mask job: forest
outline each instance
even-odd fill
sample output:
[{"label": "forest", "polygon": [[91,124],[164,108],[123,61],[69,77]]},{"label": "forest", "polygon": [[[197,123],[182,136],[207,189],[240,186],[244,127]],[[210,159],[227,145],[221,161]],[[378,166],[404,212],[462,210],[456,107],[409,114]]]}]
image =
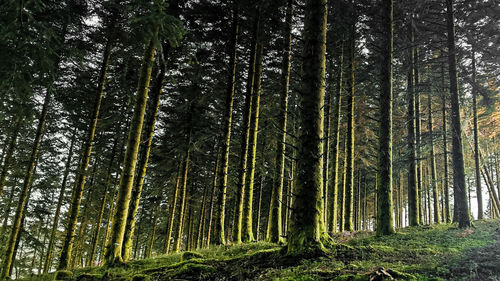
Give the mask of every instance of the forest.
[{"label": "forest", "polygon": [[1,0],[0,9],[0,280],[126,280],[500,280],[500,6],[496,0],[13,0]]}]

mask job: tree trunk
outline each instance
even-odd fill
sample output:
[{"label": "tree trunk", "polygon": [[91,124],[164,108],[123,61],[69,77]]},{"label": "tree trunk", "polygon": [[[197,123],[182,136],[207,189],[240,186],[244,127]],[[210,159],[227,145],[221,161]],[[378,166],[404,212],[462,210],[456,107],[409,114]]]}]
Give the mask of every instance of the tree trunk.
[{"label": "tree trunk", "polygon": [[[278,144],[276,155],[276,169],[271,194],[270,209],[266,236],[269,241],[275,243],[279,243],[283,241],[282,236],[282,203],[281,199],[283,191],[285,172],[285,157],[287,133],[288,106],[290,77],[292,34],[293,25],[292,20],[294,11],[293,0],[288,0],[286,14],[285,22],[284,39],[281,74],[281,87],[279,115],[280,137]],[[257,233],[259,232],[259,224],[258,222]]]},{"label": "tree trunk", "polygon": [[451,0],[446,0],[447,12],[447,35],[448,51],[449,73],[450,84],[451,106],[452,145],[453,145],[452,153],[453,169],[454,193],[456,214],[459,227],[464,228],[469,227],[471,224],[469,216],[469,210],[467,203],[465,189],[465,179],[464,162],[462,148],[462,144],[460,112],[457,84],[456,57],[455,44],[453,1]]},{"label": "tree trunk", "polygon": [[[419,69],[418,67],[419,63],[419,50],[416,46],[413,52],[413,62],[414,72],[413,76],[414,80],[415,117],[415,128],[416,150],[417,184],[418,196],[419,216],[420,216],[419,220],[422,221],[426,215],[424,208],[424,204],[425,196],[423,188],[423,174],[421,144],[421,117],[420,94]],[[413,44],[415,44],[413,40]]]},{"label": "tree trunk", "polygon": [[221,152],[220,147],[217,152],[215,166],[215,168],[213,176],[213,182],[211,195],[210,200],[210,205],[208,221],[206,240],[207,240],[205,245],[208,248],[210,244],[211,235],[212,231],[212,227],[214,210],[214,197],[216,196],[218,175],[219,164],[220,160]]},{"label": "tree trunk", "polygon": [[[123,169],[121,174],[116,203],[116,212],[113,218],[113,222],[111,232],[111,240],[108,242],[105,260],[107,265],[119,264],[123,263],[122,252],[123,242],[130,201],[134,179],[138,148],[140,143],[146,105],[148,94],[152,68],[156,49],[155,45],[155,37],[149,41],[144,55],[138,83],[136,103],[134,108],[134,112],[131,123],[127,143],[127,147],[123,163]],[[158,34],[155,30],[154,37]]]},{"label": "tree trunk", "polygon": [[25,208],[29,199],[29,195],[31,188],[32,180],[37,160],[41,140],[42,140],[44,129],[47,117],[48,110],[52,96],[51,89],[48,89],[45,96],[44,101],[39,119],[37,129],[34,140],[31,154],[28,163],[28,165],[23,184],[23,186],[20,191],[19,200],[14,218],[12,222],[12,228],[7,245],[3,261],[2,272],[0,276],[0,279],[5,278],[10,278],[13,262],[15,255],[16,241],[18,241],[24,215]]},{"label": "tree trunk", "polygon": [[443,158],[444,176],[443,174],[444,181],[444,185],[445,207],[445,220],[448,224],[452,221],[450,209],[449,191],[448,174],[448,161],[447,138],[447,133],[446,100],[446,92],[444,80],[445,79],[444,74],[445,76],[444,69],[444,63],[441,63],[441,73],[442,105],[442,111],[443,133]]},{"label": "tree trunk", "polygon": [[[138,166],[138,173],[134,180],[134,185],[130,202],[124,237],[124,242],[122,252],[123,259],[126,261],[130,259],[133,239],[136,221],[136,216],[139,205],[150,153],[159,108],[160,104],[162,89],[165,80],[166,62],[162,60],[160,64],[160,70],[155,80],[155,82],[152,88],[152,103],[149,110],[150,112],[145,124],[145,130],[141,135],[143,144],[141,148]],[[168,56],[169,48],[165,43],[163,56],[164,60]]]},{"label": "tree trunk", "polygon": [[182,180],[181,191],[182,191],[181,195],[178,219],[178,225],[174,247],[173,249],[175,252],[179,252],[181,247],[183,226],[183,218],[185,215],[185,208],[188,196],[187,191],[187,183],[188,175],[190,160],[190,155],[192,130],[191,127],[186,141],[187,145],[185,153],[184,161],[182,169]]},{"label": "tree trunk", "polygon": [[434,139],[432,113],[433,109],[432,104],[432,97],[430,93],[428,95],[428,108],[429,112],[428,119],[428,123],[430,139],[430,154],[431,183],[431,187],[433,191],[434,203],[434,223],[438,224],[441,223],[441,217],[439,203],[439,192],[437,183],[436,168],[435,152],[434,145]]},{"label": "tree trunk", "polygon": [[478,128],[477,103],[476,73],[475,51],[473,49],[472,54],[472,87],[473,109],[473,123],[474,145],[474,154],[475,168],[476,186],[476,190],[478,205],[478,220],[484,219],[483,201],[482,194],[481,182],[480,171],[479,153]]},{"label": "tree trunk", "polygon": [[25,118],[21,116],[17,116],[16,121],[14,125],[12,133],[11,133],[5,153],[5,158],[4,158],[2,170],[0,176],[0,195],[1,197],[3,191],[10,168],[10,166],[14,152],[16,148],[17,140],[22,123],[24,119]]},{"label": "tree trunk", "polygon": [[[417,183],[416,151],[415,146],[416,146],[415,139],[415,105],[413,81],[414,68],[413,67],[413,55],[414,49],[410,47],[408,55],[408,80],[407,84],[408,98],[408,115],[407,113],[408,133],[409,166],[408,181],[408,200],[409,222],[409,226],[416,226],[420,224],[420,216],[419,214],[420,210],[418,197],[419,193]],[[410,22],[409,24],[410,40],[410,44],[413,45],[413,29]]]},{"label": "tree trunk", "polygon": [[175,217],[178,198],[180,190],[180,185],[182,174],[183,161],[181,161],[178,165],[178,169],[176,177],[176,184],[174,190],[173,196],[172,197],[173,201],[171,205],[171,210],[168,223],[167,226],[166,240],[166,244],[164,253],[167,254],[171,251],[170,250],[171,240]]},{"label": "tree trunk", "polygon": [[323,117],[322,110],[324,103],[325,73],[326,31],[327,17],[327,0],[307,0],[305,6],[305,15],[303,37],[304,44],[303,48],[302,83],[302,88],[299,95],[300,100],[301,132],[299,139],[299,146],[297,176],[298,178],[294,193],[295,196],[288,234],[288,240],[287,253],[292,254],[311,251],[323,251],[323,241],[328,238],[322,216],[323,208],[323,164],[322,160],[323,150],[322,140],[323,136]]},{"label": "tree trunk", "polygon": [[340,149],[339,151],[340,137],[340,122],[342,103],[343,72],[344,51],[343,42],[342,40],[341,52],[339,58],[339,75],[337,81],[337,90],[335,104],[335,108],[333,126],[331,135],[333,135],[333,149],[332,153],[333,155],[332,159],[333,163],[332,167],[333,167],[332,175],[333,181],[332,185],[331,210],[331,221],[329,225],[329,232],[337,232],[338,222],[337,224],[338,210],[338,203],[339,167],[339,157]]},{"label": "tree trunk", "polygon": [[393,172],[392,163],[392,99],[393,101],[392,88],[393,32],[393,0],[385,0],[382,2],[383,16],[383,41],[382,43],[383,57],[381,73],[380,110],[379,152],[378,161],[378,174],[379,180],[378,197],[378,211],[376,231],[378,235],[388,235],[394,233],[393,220],[392,187],[393,182],[392,179]]},{"label": "tree trunk", "polygon": [[66,163],[65,168],[63,175],[63,179],[56,207],[55,213],[50,236],[49,243],[46,254],[44,267],[42,272],[47,274],[51,267],[52,263],[52,253],[55,241],[55,236],[57,231],[62,204],[64,199],[64,195],[66,188],[67,180],[70,172],[71,164],[73,153],[74,145],[76,140],[77,134],[77,129],[73,129],[73,135],[71,141]]},{"label": "tree trunk", "polygon": [[65,237],[62,248],[59,261],[58,270],[63,270],[68,268],[71,259],[75,233],[81,201],[85,184],[87,170],[89,163],[99,116],[102,98],[103,96],[106,79],[111,53],[112,45],[112,41],[108,38],[104,51],[99,77],[97,90],[94,103],[94,106],[88,129],[88,134],[85,143],[85,148],[81,164],[78,170],[77,178],[75,188],[72,199],[70,208],[68,213],[69,217]]},{"label": "tree trunk", "polygon": [[238,43],[239,28],[238,1],[233,1],[233,13],[232,32],[230,44],[231,46],[230,57],[225,105],[224,126],[224,138],[222,144],[222,165],[219,171],[220,184],[217,196],[217,207],[218,205],[214,234],[214,243],[220,245],[225,243],[224,226],[225,228],[225,210],[228,175],[229,157],[231,135],[232,117],[236,76],[236,67]]},{"label": "tree trunk", "polygon": [[347,133],[346,144],[347,148],[346,153],[346,185],[344,221],[344,230],[349,231],[353,231],[353,216],[354,170],[354,148],[355,144],[354,140],[355,130],[355,123],[354,119],[355,109],[355,101],[354,97],[355,93],[355,72],[354,74],[355,66],[355,20],[353,19],[350,27],[349,40],[349,62],[350,70],[349,68],[350,75],[347,76],[346,82],[348,90],[346,99],[347,105],[346,117],[347,121]]},{"label": "tree trunk", "polygon": [[251,48],[251,54],[249,64],[245,102],[243,117],[243,122],[241,143],[240,160],[239,175],[238,190],[236,194],[235,207],[233,220],[232,237],[233,243],[237,244],[242,242],[242,235],[243,213],[246,192],[248,157],[249,147],[253,109],[255,85],[255,79],[256,65],[258,53],[258,40],[260,25],[260,9],[257,9],[255,13],[254,18]]}]

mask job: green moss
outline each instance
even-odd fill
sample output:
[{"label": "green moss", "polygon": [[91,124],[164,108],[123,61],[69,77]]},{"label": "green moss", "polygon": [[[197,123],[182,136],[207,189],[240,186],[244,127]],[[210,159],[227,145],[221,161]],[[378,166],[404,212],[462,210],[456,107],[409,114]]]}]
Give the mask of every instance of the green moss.
[{"label": "green moss", "polygon": [[73,272],[65,270],[58,270],[54,276],[54,280],[72,280],[73,276]]},{"label": "green moss", "polygon": [[89,274],[85,273],[78,276],[77,275],[76,281],[95,281],[102,280],[102,277],[104,277],[100,274]]},{"label": "green moss", "polygon": [[136,274],[138,275],[134,275],[131,280],[134,281],[148,281],[152,280],[151,276],[150,275],[140,274]]},{"label": "green moss", "polygon": [[213,266],[197,263],[193,263],[189,262],[191,263],[186,263],[181,266],[176,272],[175,275],[192,276],[196,276],[200,274],[201,273],[211,273],[216,271],[216,270]]},{"label": "green moss", "polygon": [[202,259],[203,257],[203,255],[199,253],[189,251],[183,252],[181,255],[180,262],[190,260],[196,258]]}]

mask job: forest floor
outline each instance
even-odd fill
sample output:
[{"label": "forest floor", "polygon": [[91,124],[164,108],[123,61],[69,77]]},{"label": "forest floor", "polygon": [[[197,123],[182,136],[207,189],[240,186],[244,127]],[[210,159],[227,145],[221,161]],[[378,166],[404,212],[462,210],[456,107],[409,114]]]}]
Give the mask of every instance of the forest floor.
[{"label": "forest floor", "polygon": [[[474,227],[469,229],[460,229],[452,225],[423,226],[401,229],[394,235],[378,237],[372,232],[365,231],[339,234],[334,237],[337,243],[334,249],[330,249],[325,256],[300,258],[283,255],[282,247],[273,244],[261,242],[222,247],[216,247],[195,252],[187,252],[161,256],[150,259],[138,260],[129,262],[126,267],[109,269],[99,267],[76,269],[68,280],[88,281],[107,280],[134,281],[179,280],[363,280],[500,280],[500,220],[474,221]],[[23,279],[36,281],[52,280],[53,274]]]}]

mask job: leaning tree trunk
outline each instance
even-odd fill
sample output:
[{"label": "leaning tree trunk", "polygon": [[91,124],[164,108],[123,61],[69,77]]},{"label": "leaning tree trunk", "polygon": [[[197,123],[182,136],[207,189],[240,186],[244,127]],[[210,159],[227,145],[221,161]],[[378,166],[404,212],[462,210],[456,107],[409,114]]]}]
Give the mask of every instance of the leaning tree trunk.
[{"label": "leaning tree trunk", "polygon": [[28,165],[24,180],[22,189],[21,189],[15,215],[12,224],[12,228],[7,245],[3,261],[2,272],[0,276],[0,279],[5,279],[10,278],[15,255],[16,245],[21,231],[25,208],[29,199],[32,181],[33,176],[37,160],[40,144],[42,139],[48,111],[52,95],[51,89],[48,89],[45,96],[40,117],[39,117],[37,129],[30,157],[28,161]]},{"label": "leaning tree trunk", "polygon": [[328,238],[322,216],[323,208],[323,164],[322,160],[323,148],[322,142],[323,136],[323,114],[325,79],[326,26],[327,22],[327,0],[307,0],[305,6],[305,15],[303,37],[302,87],[300,94],[301,133],[299,139],[299,146],[297,176],[297,184],[294,192],[295,196],[288,234],[288,240],[287,253],[294,254],[312,251],[323,251],[323,241]]},{"label": "leaning tree trunk", "polygon": [[112,41],[108,40],[104,50],[102,62],[99,77],[97,91],[94,103],[94,106],[88,130],[88,134],[85,143],[85,148],[82,160],[78,172],[75,188],[72,199],[70,208],[68,213],[69,217],[64,241],[59,260],[58,270],[63,270],[68,268],[72,255],[72,251],[80,206],[85,184],[87,170],[89,165],[90,157],[92,151],[95,134],[99,117],[100,109],[103,96],[106,79],[111,53],[112,45]]},{"label": "leaning tree trunk", "polygon": [[221,161],[222,166],[220,167],[219,174],[220,183],[217,198],[217,206],[218,206],[214,231],[214,244],[225,244],[224,225],[225,227],[225,212],[226,196],[228,176],[229,158],[231,134],[232,118],[235,87],[236,75],[236,67],[238,43],[239,27],[238,2],[234,1],[232,29],[230,44],[231,46],[229,67],[227,79],[227,87],[225,104],[223,141],[221,143],[222,158]]},{"label": "leaning tree trunk", "polygon": [[[105,257],[105,261],[107,265],[123,264],[122,252],[123,242],[134,178],[137,159],[138,148],[140,143],[146,105],[149,90],[149,86],[156,48],[154,38],[149,41],[144,55],[141,69],[139,79],[133,117],[131,122],[127,144],[127,148],[125,154],[116,203],[116,212],[113,218],[111,233],[111,239],[108,243]],[[158,36],[156,30],[154,37]]]},{"label": "leaning tree trunk", "polygon": [[380,103],[379,105],[380,113],[379,149],[378,166],[379,184],[378,193],[378,210],[376,231],[378,235],[388,235],[394,233],[393,220],[392,189],[392,131],[392,102],[393,98],[392,91],[392,71],[393,49],[393,0],[385,0],[382,2],[383,22],[383,36],[382,43],[383,57],[381,73],[381,80]]},{"label": "leaning tree trunk", "polygon": [[[132,192],[131,202],[126,224],[122,254],[125,261],[129,260],[131,256],[133,239],[136,221],[136,218],[145,177],[155,128],[161,98],[162,88],[165,78],[166,66],[166,62],[162,60],[160,64],[160,70],[156,78],[155,83],[152,89],[152,102],[148,118],[145,125],[145,130],[141,136],[143,145],[141,149],[138,167],[138,173],[135,178],[134,185]],[[165,44],[163,56],[165,60],[168,55],[169,46]]]},{"label": "leaning tree trunk", "polygon": [[460,117],[460,110],[458,92],[455,43],[453,1],[451,0],[446,0],[447,28],[448,61],[449,65],[450,93],[451,109],[452,145],[453,176],[454,186],[454,199],[457,218],[456,218],[461,228],[469,227],[471,225],[465,189],[465,178],[464,163],[462,147],[462,133]]}]

